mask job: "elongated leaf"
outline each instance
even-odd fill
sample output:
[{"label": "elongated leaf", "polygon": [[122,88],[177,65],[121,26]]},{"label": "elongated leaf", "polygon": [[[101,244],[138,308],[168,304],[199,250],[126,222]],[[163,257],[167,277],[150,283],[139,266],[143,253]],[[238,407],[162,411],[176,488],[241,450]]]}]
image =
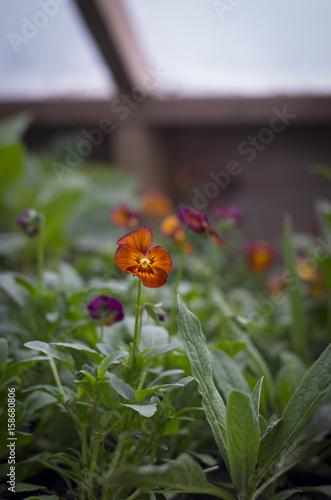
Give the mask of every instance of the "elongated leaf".
[{"label": "elongated leaf", "polygon": [[147,418],[148,418],[152,417],[155,413],[157,409],[157,407],[156,403],[142,405],[130,404],[124,404],[123,402],[122,406],[124,406],[129,407],[143,416]]},{"label": "elongated leaf", "polygon": [[[157,386],[151,387],[147,389],[136,391],[136,402],[138,403],[151,394],[161,389],[175,387],[178,384],[164,384]],[[182,389],[183,385],[179,383],[179,387]]]},{"label": "elongated leaf", "polygon": [[121,358],[128,355],[128,352],[124,351],[115,351],[104,358],[101,362],[98,368],[98,376],[99,378],[103,378],[109,366],[116,361]]},{"label": "elongated leaf", "polygon": [[36,364],[42,361],[49,361],[50,357],[40,356],[35,356],[35,357],[27,359],[24,360],[19,362],[8,365],[3,378],[2,380],[3,382],[15,377],[18,376],[23,373],[28,369],[32,367]]},{"label": "elongated leaf", "polygon": [[214,363],[213,367],[214,377],[218,387],[221,391],[227,401],[229,392],[233,389],[237,389],[249,394],[251,393],[248,383],[237,364],[228,354],[221,350],[213,351],[212,357],[213,356]]},{"label": "elongated leaf", "polygon": [[[104,357],[96,351],[85,345],[77,343],[69,343],[58,342],[54,343],[49,344],[52,346],[69,348],[70,349],[77,350],[85,354],[93,359],[99,363],[104,359]],[[62,349],[61,352],[63,352]]]},{"label": "elongated leaf", "polygon": [[283,492],[282,492],[271,498],[271,500],[284,500],[290,497],[291,496],[295,493],[298,493],[302,491],[300,490],[296,489],[298,490],[290,490]]},{"label": "elongated leaf", "polygon": [[25,498],[25,500],[60,500],[58,496],[56,495],[40,495],[38,496],[30,496]]},{"label": "elongated leaf", "polygon": [[261,459],[260,466],[254,479],[259,482],[272,464],[280,455],[284,449],[288,447],[307,419],[316,408],[321,399],[330,387],[331,379],[331,343],[321,355],[307,373],[288,403],[280,420],[272,433],[272,437],[264,455]]},{"label": "elongated leaf", "polygon": [[181,342],[172,342],[170,343],[150,348],[143,353],[142,356],[145,359],[150,359],[162,353],[168,352],[182,346]]},{"label": "elongated leaf", "polygon": [[34,350],[43,352],[51,357],[59,360],[63,362],[67,366],[69,370],[73,373],[74,361],[71,355],[65,352],[55,348],[44,342],[38,341],[31,341],[24,344],[26,348],[27,347]]},{"label": "elongated leaf", "polygon": [[200,493],[209,494],[225,500],[234,500],[233,496],[220,488],[215,487],[208,483],[201,467],[188,454],[181,454],[175,461],[159,466],[155,466],[149,465],[140,467],[128,466],[122,467],[111,476],[109,480],[110,484],[117,484],[134,487],[141,487],[150,488],[157,487],[170,488],[177,492]]},{"label": "elongated leaf", "polygon": [[136,394],[134,390],[131,386],[121,379],[116,376],[115,374],[108,372],[106,372],[106,376],[111,379],[111,385],[116,392],[126,399],[131,401],[135,401],[136,397]]},{"label": "elongated leaf", "polygon": [[8,352],[8,343],[6,339],[4,338],[0,338],[0,373],[5,370],[7,364]]},{"label": "elongated leaf", "polygon": [[204,408],[207,420],[213,432],[215,440],[218,446],[223,459],[227,466],[228,470],[230,470],[226,438],[226,410],[224,402],[217,390],[213,381],[212,365],[213,361],[206,345],[206,340],[202,332],[200,323],[197,317],[189,311],[182,298],[178,295],[179,313],[179,335],[191,364],[193,378],[197,381],[200,393],[202,396],[202,405]]},{"label": "elongated leaf", "polygon": [[265,377],[261,377],[256,384],[256,385],[253,390],[252,395],[252,400],[255,411],[257,417],[259,417],[260,401],[261,395],[262,385],[264,378]]},{"label": "elongated leaf", "polygon": [[284,222],[283,241],[283,247],[284,259],[286,264],[288,276],[286,281],[287,283],[287,292],[290,300],[292,315],[292,326],[291,330],[293,347],[295,352],[299,354],[305,361],[309,362],[311,357],[309,351],[307,343],[308,333],[302,297],[300,287],[300,283],[296,268],[296,258],[293,247],[292,240],[292,230],[290,218],[285,218]]},{"label": "elongated leaf", "polygon": [[245,494],[249,485],[254,472],[257,461],[260,437],[260,428],[257,414],[250,396],[247,394],[238,390],[232,390],[229,394],[227,408],[227,443],[232,481],[240,494]]}]

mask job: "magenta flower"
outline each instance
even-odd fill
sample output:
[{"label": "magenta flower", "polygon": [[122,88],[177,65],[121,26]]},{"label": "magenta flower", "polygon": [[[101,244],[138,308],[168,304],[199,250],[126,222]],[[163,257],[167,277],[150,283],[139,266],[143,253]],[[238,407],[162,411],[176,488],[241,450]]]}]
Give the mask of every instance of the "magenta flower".
[{"label": "magenta flower", "polygon": [[209,230],[208,218],[205,214],[193,208],[189,207],[183,207],[178,210],[178,215],[181,221],[189,226],[193,231],[198,232],[205,232]]},{"label": "magenta flower", "polygon": [[207,216],[202,212],[190,207],[183,207],[178,210],[178,215],[181,221],[185,223],[189,228],[196,232],[201,233],[205,233],[209,234],[214,242],[219,246],[223,246],[224,242],[214,230],[210,228]]},{"label": "magenta flower", "polygon": [[43,220],[43,214],[34,209],[28,209],[18,216],[17,221],[18,225],[21,227],[25,234],[27,236],[31,237],[39,234]]},{"label": "magenta flower", "polygon": [[90,315],[93,320],[100,321],[107,325],[112,325],[113,323],[121,321],[124,318],[123,305],[120,301],[110,296],[106,295],[99,295],[92,300],[87,307]]},{"label": "magenta flower", "polygon": [[242,223],[242,213],[240,209],[238,207],[234,206],[228,206],[228,207],[221,205],[216,205],[213,209],[213,215],[216,220],[222,219],[225,220],[230,223],[234,227],[240,227]]}]

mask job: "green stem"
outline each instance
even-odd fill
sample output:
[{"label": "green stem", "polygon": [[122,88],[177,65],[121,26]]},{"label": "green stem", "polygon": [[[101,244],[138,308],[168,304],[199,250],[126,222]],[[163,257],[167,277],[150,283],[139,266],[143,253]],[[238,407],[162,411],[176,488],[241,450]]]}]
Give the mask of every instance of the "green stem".
[{"label": "green stem", "polygon": [[44,233],[45,221],[44,217],[42,217],[40,225],[40,230],[38,240],[38,251],[37,255],[38,269],[38,283],[39,289],[42,294],[43,291],[43,285],[44,287],[43,279],[44,257]]},{"label": "green stem", "polygon": [[53,358],[50,358],[49,363],[50,361],[50,366],[52,370],[55,381],[58,388],[63,397],[64,396],[65,396],[64,390],[59,376],[58,373],[55,363]]},{"label": "green stem", "polygon": [[174,296],[172,308],[171,313],[170,324],[170,328],[169,326],[170,333],[174,333],[175,329],[175,325],[177,313],[177,297],[179,285],[182,277],[184,265],[185,250],[186,244],[186,237],[187,233],[185,230],[185,235],[182,244],[178,269],[176,279],[174,291]]},{"label": "green stem", "polygon": [[[94,442],[91,457],[90,473],[94,473],[97,462],[98,455],[100,443],[100,439],[97,437],[99,428],[98,423],[98,400],[94,400],[93,403],[93,422],[94,438]],[[93,482],[93,478],[90,478],[89,483],[89,488],[91,488],[92,490]]]},{"label": "green stem", "polygon": [[138,489],[133,493],[129,496],[127,500],[133,500],[137,498],[141,495],[142,491],[142,489],[140,488]]},{"label": "green stem", "polygon": [[100,343],[103,343],[104,331],[104,324],[102,321],[100,324]]},{"label": "green stem", "polygon": [[153,465],[156,455],[158,446],[158,444],[154,442],[152,446],[151,453],[149,460],[149,465]]},{"label": "green stem", "polygon": [[134,331],[133,344],[131,360],[131,364],[129,378],[130,383],[131,385],[134,375],[136,360],[136,352],[139,346],[139,312],[140,308],[141,290],[141,282],[138,278],[138,280],[137,302],[136,307],[135,326]]}]

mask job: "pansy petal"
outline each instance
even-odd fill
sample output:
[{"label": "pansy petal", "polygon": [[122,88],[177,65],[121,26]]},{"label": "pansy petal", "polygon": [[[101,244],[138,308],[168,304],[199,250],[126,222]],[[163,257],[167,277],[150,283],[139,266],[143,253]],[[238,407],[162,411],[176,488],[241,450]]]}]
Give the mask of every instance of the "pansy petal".
[{"label": "pansy petal", "polygon": [[143,270],[140,266],[133,266],[128,268],[127,272],[134,274],[142,281],[143,285],[149,288],[157,288],[163,286],[167,281],[168,277],[168,273],[163,269],[157,266],[150,267]]},{"label": "pansy petal", "polygon": [[129,267],[136,266],[144,256],[138,251],[132,248],[125,244],[121,244],[116,251],[115,256],[115,260],[116,264],[121,271],[126,272],[131,272],[127,270]]},{"label": "pansy petal", "polygon": [[142,226],[130,232],[124,236],[119,239],[116,243],[120,245],[124,244],[130,247],[139,251],[144,255],[148,252],[152,245],[152,232],[150,228],[146,226]]},{"label": "pansy petal", "polygon": [[223,246],[225,244],[224,242],[217,233],[213,230],[209,230],[209,233],[212,239],[215,243],[215,244],[219,246]]},{"label": "pansy petal", "polygon": [[208,229],[209,225],[208,224],[208,220],[207,216],[203,213],[193,208],[189,207],[183,207],[179,209],[178,213],[180,220],[189,226],[193,231],[198,232],[204,232]]},{"label": "pansy petal", "polygon": [[152,267],[156,266],[161,268],[164,269],[169,274],[173,266],[171,258],[169,254],[166,250],[159,246],[155,246],[147,253],[146,258],[150,259],[151,265]]}]

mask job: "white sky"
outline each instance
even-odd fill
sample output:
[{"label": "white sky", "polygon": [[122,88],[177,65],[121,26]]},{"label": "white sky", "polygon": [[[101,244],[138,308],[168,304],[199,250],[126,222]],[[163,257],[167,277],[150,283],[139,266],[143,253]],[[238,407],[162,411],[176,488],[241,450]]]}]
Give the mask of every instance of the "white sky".
[{"label": "white sky", "polygon": [[[13,0],[0,3],[0,100],[11,99],[58,97],[106,97],[110,96],[114,87],[111,75],[78,11],[76,6],[72,0],[50,0],[58,10],[52,18],[41,8],[41,4],[47,5],[49,0]],[[45,25],[38,28],[36,34],[29,39],[25,36],[24,28],[26,22],[22,17],[30,21],[34,20]],[[14,51],[15,41],[11,42],[8,38],[10,32],[23,37],[29,43],[18,43]],[[44,12],[44,15],[35,15],[39,12]]]},{"label": "white sky", "polygon": [[[206,95],[255,95],[308,93],[331,94],[331,0],[122,0],[127,10],[135,33],[144,53],[148,65],[159,68],[168,74],[162,80],[163,91],[173,94]],[[73,0],[13,0],[0,3],[0,100],[15,99],[61,97],[109,97],[114,90],[114,82],[89,32],[81,18]],[[56,4],[58,11],[53,17],[44,13],[45,26],[37,28],[37,33],[24,43],[18,43],[16,52],[8,38],[10,32],[22,36],[26,20],[37,20],[43,4]],[[221,16],[221,4],[229,6]]]},{"label": "white sky", "polygon": [[[168,74],[163,83],[166,90],[176,93],[203,94],[250,94],[295,93],[331,93],[331,0],[143,0],[123,0],[134,28],[144,50],[146,59],[154,65],[159,64]],[[223,15],[221,8],[222,4],[226,6]]]}]

